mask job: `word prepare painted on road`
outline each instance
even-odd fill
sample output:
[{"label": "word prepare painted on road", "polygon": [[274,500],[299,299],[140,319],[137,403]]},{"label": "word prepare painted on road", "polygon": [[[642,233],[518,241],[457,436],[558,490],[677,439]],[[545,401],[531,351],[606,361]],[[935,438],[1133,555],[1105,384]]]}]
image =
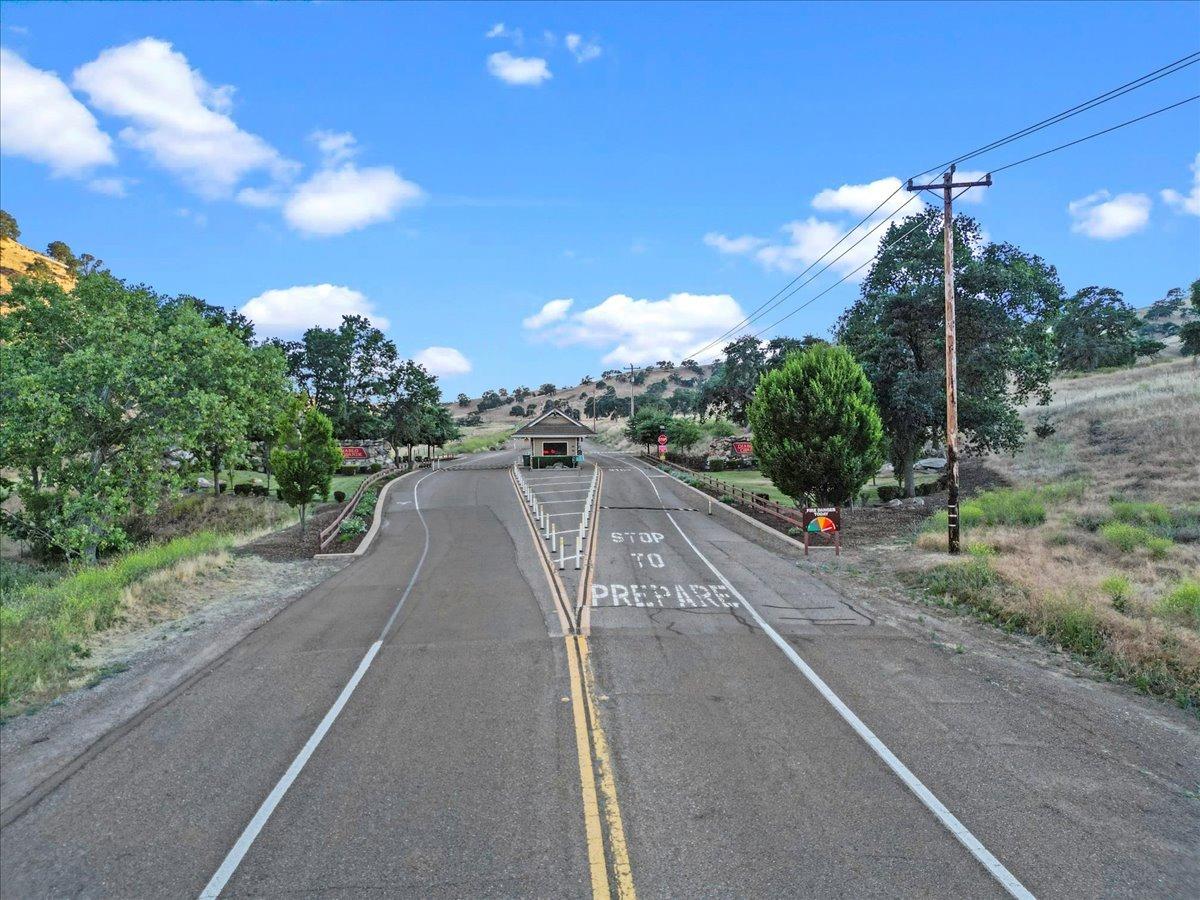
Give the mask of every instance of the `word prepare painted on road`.
[{"label": "word prepare painted on road", "polygon": [[734,600],[726,587],[718,584],[593,584],[591,592],[591,607],[611,606],[616,607],[621,606],[643,608],[736,608],[740,605]]},{"label": "word prepare painted on road", "polygon": [[627,543],[655,544],[660,543],[664,540],[664,534],[655,532],[611,532],[611,541],[618,544]]}]

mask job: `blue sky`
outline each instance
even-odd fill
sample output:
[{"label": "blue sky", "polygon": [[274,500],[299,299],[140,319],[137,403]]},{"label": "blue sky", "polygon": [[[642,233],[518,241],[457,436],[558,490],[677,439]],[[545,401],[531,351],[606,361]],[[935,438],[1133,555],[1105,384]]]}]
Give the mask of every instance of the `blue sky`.
[{"label": "blue sky", "polygon": [[[693,350],[768,298],[888,191],[893,182],[1200,49],[1200,4],[452,4],[6,4],[2,6],[4,150],[0,194],[32,247],[57,239],[102,258],[118,276],[255,313],[260,333],[293,335],[304,326],[355,309],[376,317],[406,355],[425,351],[448,393],[547,381],[567,383],[623,362],[644,362]],[[1011,241],[1057,265],[1068,289],[1104,283],[1142,306],[1200,275],[1200,219],[1194,169],[1200,149],[1200,103],[1000,175],[985,196],[961,209],[978,217],[991,239]],[[962,167],[982,171],[1200,92],[1199,65]],[[824,333],[856,291],[853,278],[786,322],[783,334]],[[846,270],[837,267],[777,311],[811,296]]]}]

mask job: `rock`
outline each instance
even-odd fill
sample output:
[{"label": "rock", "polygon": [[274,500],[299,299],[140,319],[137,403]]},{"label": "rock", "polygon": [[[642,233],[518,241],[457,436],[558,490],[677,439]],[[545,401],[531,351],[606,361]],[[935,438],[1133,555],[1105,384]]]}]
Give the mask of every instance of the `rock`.
[{"label": "rock", "polygon": [[901,499],[893,499],[888,501],[884,505],[888,508],[898,508],[903,505]]},{"label": "rock", "polygon": [[911,498],[908,498],[903,501],[904,505],[912,507],[918,507],[923,508],[925,505],[925,500],[921,497],[915,497]]},{"label": "rock", "polygon": [[946,458],[931,457],[918,460],[914,463],[915,468],[929,470],[940,470],[946,467]]},{"label": "rock", "polygon": [[197,478],[197,486],[201,488],[212,488],[213,486],[212,481],[202,476]]}]

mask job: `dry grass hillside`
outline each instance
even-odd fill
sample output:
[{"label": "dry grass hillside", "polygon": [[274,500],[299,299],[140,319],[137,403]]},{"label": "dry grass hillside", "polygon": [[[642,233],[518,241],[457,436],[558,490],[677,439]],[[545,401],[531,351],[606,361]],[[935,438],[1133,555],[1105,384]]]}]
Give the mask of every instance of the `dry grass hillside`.
[{"label": "dry grass hillside", "polygon": [[[891,560],[904,577],[940,602],[970,610],[1002,626],[1035,634],[1147,692],[1176,699],[1180,704],[1200,711],[1200,373],[1187,359],[1161,357],[1158,362],[1129,369],[1058,380],[1050,413],[1054,434],[1035,438],[1015,457],[989,460],[1015,487],[985,492],[962,504],[966,559],[950,562],[945,555],[945,514],[934,515],[916,541],[916,551],[898,548]],[[1026,414],[1031,430],[1039,410],[1030,409]]]},{"label": "dry grass hillside", "polygon": [[[556,391],[541,395],[535,394],[525,398],[518,404],[527,408],[531,404],[536,405],[536,412],[540,413],[548,401],[567,405],[582,417],[584,405],[588,397],[603,393],[604,388],[596,388],[597,381],[613,387],[621,398],[630,397],[631,388],[636,402],[642,402],[648,391],[661,390],[660,397],[670,397],[682,386],[676,379],[696,379],[698,384],[711,374],[713,366],[700,366],[700,370],[676,368],[656,368],[644,370],[645,378],[642,384],[631,386],[628,373],[621,374],[620,379],[597,377],[573,386],[559,386]],[[502,405],[482,412],[483,424],[463,428],[465,438],[469,441],[483,441],[519,427],[533,417],[518,417],[510,415],[510,410],[517,402],[509,396]],[[595,423],[597,431],[603,441],[616,445],[623,442],[622,432],[627,418],[620,416],[612,419],[600,419]],[[476,411],[481,397],[472,397],[467,406],[461,406],[456,402],[445,403],[446,408],[458,419]],[[540,383],[533,383],[528,386],[536,391]],[[652,388],[656,383],[664,383],[661,389]],[[592,425],[592,420],[584,418],[585,424]]]},{"label": "dry grass hillside", "polygon": [[10,238],[0,236],[0,295],[9,293],[12,289],[12,279],[26,275],[35,274],[35,270],[40,269],[65,289],[73,288],[76,279],[65,265],[31,249]]}]

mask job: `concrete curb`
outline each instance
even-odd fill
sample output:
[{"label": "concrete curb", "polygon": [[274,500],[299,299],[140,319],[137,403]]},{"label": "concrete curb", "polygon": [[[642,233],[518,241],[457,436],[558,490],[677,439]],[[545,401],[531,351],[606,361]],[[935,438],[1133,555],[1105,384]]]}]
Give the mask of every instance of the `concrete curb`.
[{"label": "concrete curb", "polygon": [[421,470],[413,469],[394,478],[386,484],[378,496],[374,512],[372,525],[355,550],[342,553],[319,553],[314,555],[312,559],[351,559],[363,555],[372,543],[381,526],[382,516],[387,494],[391,487],[409,476]]},{"label": "concrete curb", "polygon": [[743,520],[760,531],[795,548],[803,554],[804,550],[804,545],[790,536],[763,523],[730,505],[681,480],[668,471],[653,466],[638,457],[630,457],[636,461],[670,476],[680,485],[692,491],[707,500],[711,501],[723,510]]}]

